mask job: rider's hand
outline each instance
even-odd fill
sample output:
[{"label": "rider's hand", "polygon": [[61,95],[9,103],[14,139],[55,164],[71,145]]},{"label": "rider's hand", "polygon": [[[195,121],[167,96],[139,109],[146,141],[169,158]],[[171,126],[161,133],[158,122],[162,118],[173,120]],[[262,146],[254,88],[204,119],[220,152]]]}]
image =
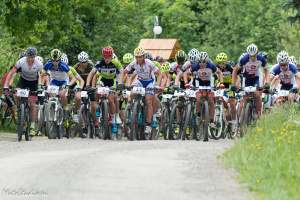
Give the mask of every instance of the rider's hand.
[{"label": "rider's hand", "polygon": [[265,83],[264,87],[262,88],[265,90],[270,90],[270,84],[269,83]]},{"label": "rider's hand", "polygon": [[224,89],[225,87],[223,83],[219,83],[217,87],[220,89]]},{"label": "rider's hand", "polygon": [[6,96],[10,96],[10,92],[9,88],[3,88],[3,94]]},{"label": "rider's hand", "polygon": [[293,88],[290,90],[290,94],[291,93],[297,94],[298,93],[298,89],[297,88]]},{"label": "rider's hand", "polygon": [[190,84],[188,82],[186,85],[185,83],[185,88],[188,89],[190,88]]},{"label": "rider's hand", "polygon": [[125,89],[125,85],[123,83],[119,83],[117,86],[117,90],[124,90]]},{"label": "rider's hand", "polygon": [[234,92],[238,91],[237,90],[237,87],[235,85],[231,85],[230,90]]}]

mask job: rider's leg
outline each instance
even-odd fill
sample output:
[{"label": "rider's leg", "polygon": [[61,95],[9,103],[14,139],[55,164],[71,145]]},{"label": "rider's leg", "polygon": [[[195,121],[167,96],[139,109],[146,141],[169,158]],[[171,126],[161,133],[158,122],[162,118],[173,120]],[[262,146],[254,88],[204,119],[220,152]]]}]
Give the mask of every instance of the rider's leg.
[{"label": "rider's leg", "polygon": [[151,124],[153,115],[153,106],[154,96],[152,95],[146,95],[145,98],[147,107],[147,111],[146,124],[149,124],[147,125]]},{"label": "rider's leg", "polygon": [[261,91],[257,91],[255,95],[255,100],[256,108],[258,116],[260,116],[262,111],[262,100],[261,95],[262,97],[262,93]]},{"label": "rider's leg", "polygon": [[214,98],[213,96],[209,96],[208,101],[209,112],[209,116],[210,122],[214,122],[214,115],[215,109]]},{"label": "rider's leg", "polygon": [[75,97],[75,109],[76,111],[80,109],[81,99],[81,92],[76,92]]},{"label": "rider's leg", "polygon": [[234,120],[232,121],[236,120],[236,116],[237,112],[236,107],[236,99],[234,98],[229,98],[229,104],[231,113],[229,113],[230,117],[230,120]]}]

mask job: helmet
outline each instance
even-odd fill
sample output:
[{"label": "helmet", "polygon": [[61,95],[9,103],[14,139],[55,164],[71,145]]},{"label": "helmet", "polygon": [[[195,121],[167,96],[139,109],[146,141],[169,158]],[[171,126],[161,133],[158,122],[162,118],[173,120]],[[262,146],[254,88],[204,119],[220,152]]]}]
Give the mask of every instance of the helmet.
[{"label": "helmet", "polygon": [[123,62],[124,64],[128,64],[132,62],[134,58],[132,54],[131,53],[128,53],[124,54],[123,58]]},{"label": "helmet", "polygon": [[44,62],[44,60],[41,56],[37,56],[36,59],[42,63]]},{"label": "helmet", "polygon": [[197,62],[199,59],[199,54],[200,54],[198,50],[194,48],[195,49],[191,49],[188,54],[189,60],[193,62]]},{"label": "helmet", "polygon": [[153,59],[153,57],[151,53],[147,52],[145,52],[144,56],[147,60],[148,59],[152,61]]},{"label": "helmet", "polygon": [[145,52],[143,48],[137,47],[134,51],[134,56],[144,56]]},{"label": "helmet", "polygon": [[289,58],[289,62],[295,65],[297,65],[297,62],[295,56],[290,56]]},{"label": "helmet", "polygon": [[161,66],[160,68],[161,72],[169,72],[170,70],[171,64],[168,62],[164,62]]},{"label": "helmet", "polygon": [[286,51],[282,51],[278,53],[277,58],[277,62],[280,64],[288,64],[290,60],[290,59],[287,52]]},{"label": "helmet", "polygon": [[266,59],[268,58],[268,54],[269,53],[265,52],[261,51],[263,52],[259,52],[258,55],[262,56],[265,60]]},{"label": "helmet", "polygon": [[252,43],[253,44],[250,44],[247,48],[247,53],[251,56],[253,56],[257,54],[258,50],[258,49],[256,45]]},{"label": "helmet", "polygon": [[155,61],[159,62],[163,62],[164,61],[163,57],[159,56],[156,56],[155,59]]},{"label": "helmet", "polygon": [[180,50],[176,53],[175,58],[175,60],[178,62],[185,62],[187,57],[186,53],[182,50]]},{"label": "helmet", "polygon": [[64,53],[63,53],[61,57],[61,61],[68,65],[69,63],[67,55]]},{"label": "helmet", "polygon": [[61,58],[62,54],[60,50],[58,49],[53,49],[50,54],[51,59],[55,61],[59,61]]},{"label": "helmet", "polygon": [[33,56],[33,57],[37,55],[37,51],[36,48],[32,47],[29,47],[26,51],[26,56]]},{"label": "helmet", "polygon": [[199,61],[202,62],[207,62],[209,59],[208,53],[206,52],[200,52],[199,57]]},{"label": "helmet", "polygon": [[228,57],[226,53],[223,52],[219,53],[216,57],[216,63],[220,64],[225,63],[228,61]]},{"label": "helmet", "polygon": [[81,62],[87,62],[89,60],[89,56],[86,52],[82,51],[82,52],[78,54],[78,61]]},{"label": "helmet", "polygon": [[109,58],[113,56],[114,52],[113,48],[111,46],[107,46],[107,47],[102,48],[102,56],[105,58]]},{"label": "helmet", "polygon": [[26,56],[26,51],[21,51],[19,54],[19,59],[20,59]]}]

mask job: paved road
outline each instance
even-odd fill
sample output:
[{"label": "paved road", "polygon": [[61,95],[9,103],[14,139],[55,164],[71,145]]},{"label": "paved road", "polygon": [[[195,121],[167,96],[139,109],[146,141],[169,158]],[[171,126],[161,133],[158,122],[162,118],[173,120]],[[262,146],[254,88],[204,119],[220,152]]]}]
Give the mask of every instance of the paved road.
[{"label": "paved road", "polygon": [[0,142],[0,199],[53,199],[58,200],[62,199],[83,200],[96,199],[113,200],[117,199],[144,200],[169,200],[200,199],[209,200],[213,199],[232,200],[238,200],[249,199],[247,194],[240,187],[233,177],[232,173],[222,167],[221,162],[216,157],[233,144],[229,141],[214,141],[207,143],[192,141],[138,141],[134,142],[120,141],[83,140],[79,139],[67,140],[53,140],[39,139],[29,142],[14,142],[6,140]]}]

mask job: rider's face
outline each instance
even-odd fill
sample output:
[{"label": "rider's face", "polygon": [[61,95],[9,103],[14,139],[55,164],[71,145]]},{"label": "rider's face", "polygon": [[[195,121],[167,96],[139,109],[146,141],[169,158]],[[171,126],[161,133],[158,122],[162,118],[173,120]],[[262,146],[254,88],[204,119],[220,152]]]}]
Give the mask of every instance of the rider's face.
[{"label": "rider's face", "polygon": [[106,64],[108,64],[112,61],[112,57],[105,57],[104,60]]},{"label": "rider's face", "polygon": [[288,67],[288,65],[286,64],[280,64],[280,69],[283,71],[287,71]]},{"label": "rider's face", "polygon": [[29,64],[30,66],[33,65],[35,57],[33,56],[28,56],[27,59],[28,66]]},{"label": "rider's face", "polygon": [[88,62],[80,62],[80,67],[85,68],[88,66]]},{"label": "rider's face", "polygon": [[254,54],[256,55],[250,56],[250,60],[253,62],[256,61],[257,55],[258,54]]},{"label": "rider's face", "polygon": [[52,62],[55,67],[57,67],[59,63],[59,60],[53,60]]},{"label": "rider's face", "polygon": [[137,64],[142,64],[144,61],[144,57],[142,56],[136,56],[135,59],[136,57]]}]

